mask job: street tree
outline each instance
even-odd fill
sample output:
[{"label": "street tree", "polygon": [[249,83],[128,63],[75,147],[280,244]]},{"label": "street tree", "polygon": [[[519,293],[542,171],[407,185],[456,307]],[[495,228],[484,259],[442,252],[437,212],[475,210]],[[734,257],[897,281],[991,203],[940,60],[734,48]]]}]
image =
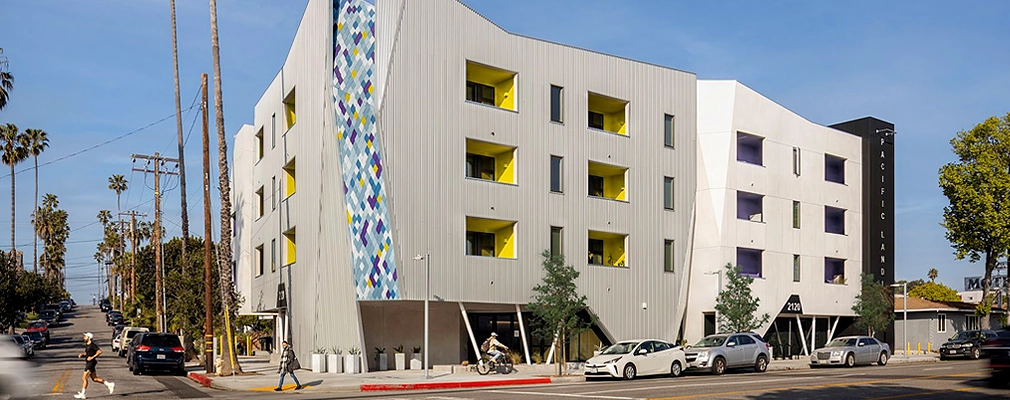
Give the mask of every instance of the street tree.
[{"label": "street tree", "polygon": [[533,334],[547,341],[552,341],[555,345],[555,352],[559,367],[565,363],[566,356],[564,344],[568,338],[575,337],[589,326],[578,314],[583,311],[587,310],[587,297],[579,293],[576,281],[580,274],[571,264],[566,265],[564,256],[559,254],[552,254],[548,249],[542,253],[544,275],[542,282],[533,288],[534,295],[532,301],[528,304],[528,308],[533,314],[538,322]]},{"label": "street tree", "polygon": [[19,131],[16,125],[12,123],[8,123],[0,128],[0,149],[2,153],[0,160],[4,164],[10,166],[11,190],[11,250],[16,252],[15,237],[15,222],[16,218],[15,207],[15,166],[20,163],[26,160],[28,155],[26,144],[27,144],[27,135]]},{"label": "street tree", "polygon": [[759,307],[760,299],[753,297],[750,286],[755,278],[741,274],[741,267],[728,263],[723,272],[729,280],[726,286],[720,290],[715,307],[718,317],[718,328],[720,332],[746,332],[755,330],[766,324],[771,317],[766,313],[759,317],[755,315]]},{"label": "street tree", "polygon": [[43,198],[43,207],[38,207],[32,216],[32,223],[35,230],[35,236],[43,241],[43,253],[39,259],[39,264],[42,268],[43,276],[63,283],[65,275],[64,271],[65,265],[66,244],[70,234],[67,211],[60,209],[58,196],[47,193]]},{"label": "street tree", "polygon": [[6,106],[8,102],[10,93],[14,88],[14,76],[8,71],[8,58],[3,55],[3,48],[0,48],[0,110],[3,110]]},{"label": "street tree", "polygon": [[876,332],[885,330],[894,319],[894,303],[893,296],[888,287],[876,281],[871,274],[863,274],[861,281],[861,293],[856,296],[856,301],[851,309],[858,317],[854,325],[859,329],[865,329],[869,335],[873,336]]},{"label": "street tree", "polygon": [[[997,259],[1005,255],[1010,247],[1010,113],[1002,117],[991,117],[967,131],[958,132],[950,142],[957,160],[941,167],[939,171],[939,185],[950,202],[944,209],[942,225],[947,230],[946,237],[951,244],[957,259],[967,258],[973,263],[982,261],[984,265],[982,299],[989,299],[992,291],[992,274],[997,265]],[[990,329],[990,319],[984,314],[980,324],[983,329]]]},{"label": "street tree", "polygon": [[[38,180],[38,156],[46,150],[49,146],[48,134],[44,131],[40,129],[26,129],[25,133],[27,137],[27,142],[26,151],[33,157],[34,163],[34,184],[35,190],[33,198],[34,202],[33,210],[37,210],[39,197],[38,193],[39,189]],[[36,235],[33,242],[33,262],[34,272],[38,272],[38,236]]]},{"label": "street tree", "polygon": [[916,287],[908,292],[908,296],[932,301],[945,302],[957,302],[961,301],[961,298],[957,291],[940,283],[931,282],[927,282],[922,285]]}]

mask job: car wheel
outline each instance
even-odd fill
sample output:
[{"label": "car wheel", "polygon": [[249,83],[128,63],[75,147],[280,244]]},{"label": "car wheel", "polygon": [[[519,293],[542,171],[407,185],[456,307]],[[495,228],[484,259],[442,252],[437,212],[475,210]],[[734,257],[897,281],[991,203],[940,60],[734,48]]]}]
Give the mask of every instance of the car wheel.
[{"label": "car wheel", "polygon": [[623,378],[627,380],[630,380],[635,378],[637,373],[636,366],[635,368],[634,364],[629,363],[624,367],[623,372]]},{"label": "car wheel", "polygon": [[766,356],[762,355],[759,355],[755,363],[755,364],[754,368],[756,372],[762,373],[766,371],[768,366],[768,362]]},{"label": "car wheel", "polygon": [[972,349],[970,355],[971,359],[976,359],[976,360],[980,358],[980,351],[978,347]]},{"label": "car wheel", "polygon": [[855,359],[854,354],[850,353],[846,355],[844,366],[850,368],[855,366]]},{"label": "car wheel", "polygon": [[714,359],[711,369],[712,374],[717,375],[721,375],[725,372],[726,368],[726,364],[725,359],[721,357],[718,357]]},{"label": "car wheel", "polygon": [[940,361],[946,361],[948,358],[946,356],[942,355],[940,355],[939,358]]},{"label": "car wheel", "polygon": [[884,366],[887,364],[888,360],[888,356],[886,352],[881,352],[878,358],[878,362],[877,362],[879,366]]},{"label": "car wheel", "polygon": [[683,372],[683,368],[680,362],[678,361],[674,361],[671,366],[670,375],[672,377],[679,377]]},{"label": "car wheel", "polygon": [[132,370],[133,375],[139,375],[141,374],[141,370],[138,368],[131,368]]}]

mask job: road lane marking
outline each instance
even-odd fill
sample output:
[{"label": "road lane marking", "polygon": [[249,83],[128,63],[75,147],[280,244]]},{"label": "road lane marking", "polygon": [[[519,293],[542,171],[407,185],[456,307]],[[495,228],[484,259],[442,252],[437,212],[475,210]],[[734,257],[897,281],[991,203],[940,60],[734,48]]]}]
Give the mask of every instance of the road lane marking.
[{"label": "road lane marking", "polygon": [[62,393],[68,379],[72,371],[71,369],[65,369],[60,376],[54,385],[52,389],[51,393]]},{"label": "road lane marking", "polygon": [[977,390],[980,388],[960,388],[958,389],[953,389],[939,390],[924,392],[910,393],[906,394],[889,396],[881,397],[876,397],[866,398],[866,400],[876,400],[893,399],[910,397],[914,397],[939,394],[946,393],[965,392]]},{"label": "road lane marking", "polygon": [[932,368],[924,368],[923,371],[942,370],[953,369],[953,367],[936,367]]},{"label": "road lane marking", "polygon": [[843,387],[848,386],[871,385],[881,383],[903,381],[907,380],[928,379],[951,377],[958,377],[980,375],[988,372],[979,371],[966,373],[926,376],[917,376],[889,379],[884,379],[854,382],[806,385],[792,386],[773,388],[757,389],[690,395],[655,398],[649,398],[652,400],[664,400],[685,399],[720,396],[735,395],[759,392],[770,392],[794,389],[819,389],[833,387]]},{"label": "road lane marking", "polygon": [[[638,389],[646,389],[650,390],[657,389],[667,389],[682,388],[704,386],[710,386],[715,382],[706,382],[702,383],[690,383],[674,385],[647,387],[642,387],[614,389],[580,393],[580,395],[591,395],[609,393],[630,391]],[[819,379],[824,377],[810,376],[812,377],[800,377],[782,378],[762,380],[740,381],[718,382],[718,385],[740,385],[757,384],[770,382],[803,380],[812,379]]]},{"label": "road lane marking", "polygon": [[540,392],[520,391],[504,390],[494,390],[495,393],[517,394],[522,395],[545,396],[571,397],[578,398],[593,398],[597,399],[620,400],[634,400],[630,397],[598,396],[591,396],[583,394],[572,394],[560,393]]}]

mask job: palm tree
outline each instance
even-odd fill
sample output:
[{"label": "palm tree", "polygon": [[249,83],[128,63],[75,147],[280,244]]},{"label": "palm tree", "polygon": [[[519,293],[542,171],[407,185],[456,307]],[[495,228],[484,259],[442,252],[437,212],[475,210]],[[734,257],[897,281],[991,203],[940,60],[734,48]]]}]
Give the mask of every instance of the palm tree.
[{"label": "palm tree", "polygon": [[116,192],[117,196],[117,216],[121,209],[121,193],[128,189],[128,182],[123,175],[119,174],[115,174],[108,178],[109,185],[108,188]]},{"label": "palm tree", "polygon": [[210,12],[212,54],[214,81],[214,90],[215,112],[219,154],[219,177],[221,209],[221,234],[218,250],[218,262],[220,277],[220,289],[225,316],[225,324],[224,328],[228,338],[222,352],[222,356],[225,360],[221,373],[223,375],[242,373],[242,370],[235,357],[235,347],[231,315],[234,310],[233,304],[234,300],[232,283],[231,226],[232,226],[227,143],[225,134],[222,93],[220,55],[219,47],[216,0],[209,0]]},{"label": "palm tree", "polygon": [[[27,150],[29,154],[33,156],[34,160],[34,176],[35,182],[34,207],[38,210],[38,156],[49,147],[49,140],[45,131],[38,129],[26,129],[25,134],[27,135],[28,143]],[[38,243],[38,236],[35,234],[33,250],[33,258],[34,272],[38,273],[38,253],[37,249]]]},{"label": "palm tree", "polygon": [[[177,38],[175,0],[170,0],[171,14],[173,58],[174,66],[175,97],[176,113],[179,169],[180,196],[181,198],[181,227],[182,239],[181,251],[184,258],[186,254],[189,232],[186,177],[184,140],[183,135],[183,125],[181,111],[180,84],[179,75],[178,53]],[[182,270],[185,271],[185,265]]]},{"label": "palm tree", "polygon": [[8,63],[6,57],[2,55],[4,49],[0,48],[0,111],[6,107],[9,97],[10,92],[14,89],[14,77],[7,69]]},{"label": "palm tree", "polygon": [[935,280],[938,276],[938,270],[935,268],[931,268],[928,272],[928,278],[932,281],[930,282],[935,282]]},{"label": "palm tree", "polygon": [[10,166],[11,186],[11,252],[15,251],[15,166],[27,159],[28,153],[26,149],[26,135],[20,132],[15,124],[7,122],[6,126],[0,127],[0,149],[2,153],[0,160],[4,164]]}]

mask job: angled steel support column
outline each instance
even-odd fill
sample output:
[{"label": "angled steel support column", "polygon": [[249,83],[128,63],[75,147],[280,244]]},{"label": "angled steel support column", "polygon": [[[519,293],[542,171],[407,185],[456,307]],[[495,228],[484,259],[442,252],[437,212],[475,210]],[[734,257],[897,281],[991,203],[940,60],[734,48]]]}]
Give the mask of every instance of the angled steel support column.
[{"label": "angled steel support column", "polygon": [[515,307],[519,324],[522,340],[525,357],[526,363],[527,365],[531,365],[530,355],[528,346],[526,333],[520,307],[517,303]]},{"label": "angled steel support column", "polygon": [[805,336],[803,330],[802,324],[799,314],[796,317],[798,327],[798,331],[800,335],[801,343],[803,347],[804,355],[809,356],[810,354],[806,342]]},{"label": "angled steel support column", "polygon": [[480,360],[481,356],[480,353],[480,349],[476,342],[474,334],[471,327],[465,307],[462,302],[458,302],[461,313],[463,319],[468,332],[469,338],[473,347],[477,360]]}]

